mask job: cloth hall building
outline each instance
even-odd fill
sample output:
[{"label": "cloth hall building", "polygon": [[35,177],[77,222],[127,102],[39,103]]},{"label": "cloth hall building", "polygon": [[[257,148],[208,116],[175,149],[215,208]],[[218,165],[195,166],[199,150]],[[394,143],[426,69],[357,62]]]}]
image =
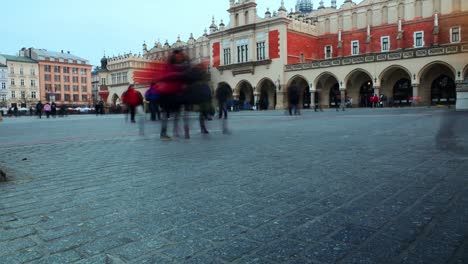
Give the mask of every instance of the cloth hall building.
[{"label": "cloth hall building", "polygon": [[[234,99],[254,105],[260,100],[264,102],[263,109],[281,109],[287,106],[287,88],[294,83],[302,89],[301,104],[305,107],[313,106],[316,98],[322,106],[334,106],[337,97],[343,106],[346,99],[355,107],[366,106],[368,97],[372,94],[384,94],[388,100],[389,105],[399,106],[410,105],[437,105],[454,104],[460,110],[468,110],[468,35],[464,33],[468,27],[468,2],[460,0],[365,0],[358,3],[346,0],[339,8],[334,0],[330,6],[325,6],[321,0],[316,8],[311,0],[298,0],[295,10],[288,11],[282,1],[279,8],[259,15],[255,0],[230,0],[228,10],[230,18],[226,25],[221,21],[217,25],[213,19],[208,33],[197,39],[191,38],[187,43],[179,41],[172,46],[156,44],[150,51],[144,44],[143,57],[148,60],[163,59],[173,48],[181,48],[198,59],[208,58],[210,62],[211,84],[214,91],[222,82],[232,88]],[[117,97],[124,91],[115,91]]]}]

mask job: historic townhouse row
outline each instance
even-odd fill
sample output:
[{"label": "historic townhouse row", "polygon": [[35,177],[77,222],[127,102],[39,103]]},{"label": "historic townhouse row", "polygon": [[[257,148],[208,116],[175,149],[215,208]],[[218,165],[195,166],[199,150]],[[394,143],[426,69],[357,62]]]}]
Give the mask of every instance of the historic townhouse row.
[{"label": "historic townhouse row", "polygon": [[7,70],[5,75],[0,75],[1,79],[2,91],[0,100],[0,104],[7,107],[34,107],[38,101],[47,102],[54,102],[60,105],[64,104],[70,106],[81,106],[90,105],[92,101],[91,88],[91,66],[88,61],[67,52],[55,52],[42,49],[27,48],[22,48],[19,53],[19,56],[4,55],[0,55],[0,65],[3,64],[7,66]]}]

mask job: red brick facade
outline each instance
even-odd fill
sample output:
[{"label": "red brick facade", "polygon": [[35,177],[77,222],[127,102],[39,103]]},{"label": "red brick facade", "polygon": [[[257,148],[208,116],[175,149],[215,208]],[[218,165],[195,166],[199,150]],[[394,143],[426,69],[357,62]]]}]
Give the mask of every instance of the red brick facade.
[{"label": "red brick facade", "polygon": [[276,59],[280,57],[279,34],[279,30],[269,31],[269,58],[272,59]]},{"label": "red brick facade", "polygon": [[213,44],[212,48],[213,54],[212,53],[213,62],[213,67],[219,67],[220,65],[220,43],[218,42],[214,43]]}]

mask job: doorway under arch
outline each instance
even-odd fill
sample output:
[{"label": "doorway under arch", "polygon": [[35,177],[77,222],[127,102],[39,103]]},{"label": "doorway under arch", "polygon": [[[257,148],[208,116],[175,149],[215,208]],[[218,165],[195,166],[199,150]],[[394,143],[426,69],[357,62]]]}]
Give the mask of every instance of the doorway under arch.
[{"label": "doorway under arch", "polygon": [[456,84],[452,78],[444,74],[442,74],[432,82],[431,89],[431,105],[454,105],[456,102]]}]

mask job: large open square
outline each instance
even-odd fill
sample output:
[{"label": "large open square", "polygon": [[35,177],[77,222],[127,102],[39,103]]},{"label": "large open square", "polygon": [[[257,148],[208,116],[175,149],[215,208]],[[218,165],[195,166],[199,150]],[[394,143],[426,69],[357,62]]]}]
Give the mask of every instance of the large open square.
[{"label": "large open square", "polygon": [[216,119],[208,123],[210,135],[201,136],[196,119],[192,120],[192,139],[159,140],[159,122],[144,122],[144,135],[140,135],[139,124],[131,124],[121,115],[83,115],[52,119],[23,117],[5,119],[0,124],[0,167],[7,175],[8,181],[0,183],[0,263],[298,263],[468,263],[468,114],[440,108],[400,108],[396,109],[353,109],[343,112],[328,110],[321,112],[305,111],[299,116],[286,116],[283,111],[242,112],[230,113],[229,124],[232,134],[222,135],[220,121]]}]

